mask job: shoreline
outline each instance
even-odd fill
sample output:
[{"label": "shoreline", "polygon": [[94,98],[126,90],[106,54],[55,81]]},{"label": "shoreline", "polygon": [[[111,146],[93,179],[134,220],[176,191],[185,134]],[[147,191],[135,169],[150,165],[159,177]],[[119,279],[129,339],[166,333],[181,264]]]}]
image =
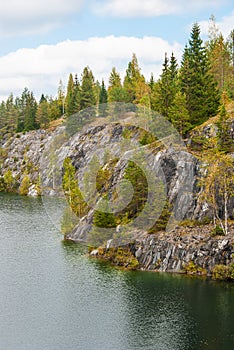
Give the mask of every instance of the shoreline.
[{"label": "shoreline", "polygon": [[109,262],[113,265],[122,267],[128,270],[136,270],[146,272],[165,272],[173,274],[193,275],[199,277],[217,280],[234,281],[234,225],[230,224],[230,234],[223,236],[211,236],[210,231],[211,225],[207,225],[196,227],[178,227],[170,233],[161,232],[157,234],[144,234],[144,236],[123,247],[108,247],[90,248],[89,256]]}]

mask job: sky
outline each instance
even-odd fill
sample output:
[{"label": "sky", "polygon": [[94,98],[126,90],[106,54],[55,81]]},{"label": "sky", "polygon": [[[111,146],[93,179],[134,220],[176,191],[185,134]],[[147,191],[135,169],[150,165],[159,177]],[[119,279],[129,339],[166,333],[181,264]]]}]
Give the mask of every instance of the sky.
[{"label": "sky", "polygon": [[157,79],[161,72],[165,51],[170,56],[173,51],[179,63],[186,43],[190,35],[192,24],[196,22],[200,24],[204,41],[207,39],[210,15],[214,15],[218,27],[226,39],[234,27],[234,0],[228,0],[63,0],[0,0],[0,100],[5,99],[12,93],[16,96],[20,96],[25,86],[34,93],[37,98],[42,94],[56,96],[60,78],[66,88],[69,73],[78,74],[79,79],[85,66],[89,66],[93,72],[95,79],[102,80],[108,85],[108,78],[113,66],[123,76],[134,52],[137,56],[142,72],[148,80],[151,74]]}]

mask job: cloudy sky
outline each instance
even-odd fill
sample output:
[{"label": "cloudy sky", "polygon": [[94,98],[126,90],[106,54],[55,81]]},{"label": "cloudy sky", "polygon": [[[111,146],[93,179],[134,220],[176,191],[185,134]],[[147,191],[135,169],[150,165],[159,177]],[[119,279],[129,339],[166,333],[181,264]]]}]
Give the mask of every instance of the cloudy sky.
[{"label": "cloudy sky", "polygon": [[92,70],[97,80],[104,78],[107,84],[109,73],[114,65],[123,76],[132,53],[136,53],[142,71],[148,80],[152,71],[156,78],[161,70],[161,66],[165,51],[169,54],[173,51],[179,61],[184,47],[188,39],[192,23],[198,21],[201,25],[203,38],[206,38],[209,18],[213,14],[222,33],[227,37],[233,28],[234,18],[234,7],[233,0],[105,0],[0,0],[0,99],[5,99],[12,91],[15,96],[20,94],[24,87],[28,87],[38,98],[41,93],[56,96],[59,79],[66,85],[69,72],[78,73],[79,78],[84,67],[88,65]]}]

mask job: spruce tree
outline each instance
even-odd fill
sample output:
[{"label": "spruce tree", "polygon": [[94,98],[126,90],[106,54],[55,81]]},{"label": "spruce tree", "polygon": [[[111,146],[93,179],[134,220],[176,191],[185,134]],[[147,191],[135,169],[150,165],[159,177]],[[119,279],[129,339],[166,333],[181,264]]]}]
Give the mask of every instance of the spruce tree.
[{"label": "spruce tree", "polygon": [[[126,92],[126,96],[127,98],[126,102],[133,103],[138,103],[139,101],[139,92],[137,95],[137,89],[139,84],[142,83],[146,85],[144,76],[141,74],[140,69],[137,58],[135,54],[133,54],[131,62],[129,62],[128,67],[126,71],[126,75],[124,79],[124,83],[123,86]],[[140,99],[142,96],[141,94]]]},{"label": "spruce tree", "polygon": [[186,133],[191,127],[191,125],[189,122],[189,114],[186,105],[186,98],[184,94],[182,94],[179,90],[175,96],[173,103],[169,108],[169,119],[173,125],[183,137]]},{"label": "spruce tree", "polygon": [[122,85],[120,75],[116,70],[115,66],[110,73],[108,91],[108,102],[126,102],[127,98],[127,95],[125,90]]},{"label": "spruce tree", "polygon": [[107,110],[108,94],[105,85],[104,80],[102,80],[102,83],[100,88],[99,101],[99,116],[101,117],[105,117],[107,114]]},{"label": "spruce tree", "polygon": [[94,77],[92,72],[89,67],[85,67],[83,71],[82,78],[81,88],[80,99],[80,106],[81,110],[92,106],[96,105],[96,100],[94,90]]},{"label": "spruce tree", "polygon": [[163,69],[160,80],[159,81],[159,111],[163,116],[169,120],[170,120],[170,115],[169,111],[173,104],[178,88],[178,82],[177,84],[178,76],[178,66],[177,61],[173,53],[172,53],[170,61],[169,60],[166,53],[163,65]]},{"label": "spruce tree", "polygon": [[206,51],[200,36],[200,26],[196,23],[192,26],[191,36],[188,47],[186,45],[182,60],[182,65],[180,73],[181,83],[181,90],[186,96],[187,108],[189,113],[191,126],[195,126],[201,124],[208,119],[216,114],[219,104],[220,96],[213,76],[210,71],[210,67]]},{"label": "spruce tree", "polygon": [[66,96],[65,105],[66,114],[68,117],[74,114],[74,83],[73,76],[70,72],[67,88],[67,92]]}]

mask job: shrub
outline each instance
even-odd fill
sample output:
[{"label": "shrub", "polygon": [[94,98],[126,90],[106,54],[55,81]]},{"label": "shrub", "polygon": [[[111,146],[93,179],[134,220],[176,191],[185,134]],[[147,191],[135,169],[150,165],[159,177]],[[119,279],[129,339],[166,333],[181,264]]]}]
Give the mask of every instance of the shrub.
[{"label": "shrub", "polygon": [[211,235],[214,236],[222,236],[224,235],[224,231],[221,227],[220,225],[216,225],[214,229],[212,230]]},{"label": "shrub", "polygon": [[24,176],[19,189],[19,193],[22,195],[28,195],[28,193],[30,185],[30,177],[27,175]]}]

